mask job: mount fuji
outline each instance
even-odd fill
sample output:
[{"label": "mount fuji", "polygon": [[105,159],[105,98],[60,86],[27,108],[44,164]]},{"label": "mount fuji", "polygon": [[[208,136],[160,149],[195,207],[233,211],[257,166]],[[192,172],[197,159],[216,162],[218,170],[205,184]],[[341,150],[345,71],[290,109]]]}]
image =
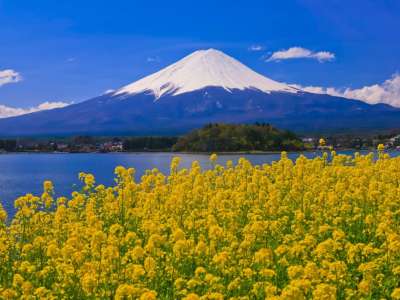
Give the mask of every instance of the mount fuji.
[{"label": "mount fuji", "polygon": [[275,81],[255,72],[235,59],[218,50],[211,49],[197,51],[162,70],[114,91],[83,102],[62,108],[38,112],[0,120],[0,136],[40,135],[70,135],[79,134],[102,135],[170,135],[181,134],[210,122],[242,123],[265,122],[301,133],[319,133],[393,129],[400,127],[400,109],[383,104],[371,105],[361,101],[326,95],[308,93],[286,84]]}]

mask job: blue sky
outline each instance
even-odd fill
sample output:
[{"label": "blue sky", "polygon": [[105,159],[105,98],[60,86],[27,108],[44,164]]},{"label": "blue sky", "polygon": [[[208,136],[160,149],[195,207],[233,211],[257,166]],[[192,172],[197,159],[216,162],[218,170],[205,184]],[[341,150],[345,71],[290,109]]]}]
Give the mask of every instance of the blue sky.
[{"label": "blue sky", "polygon": [[[321,0],[276,1],[256,0],[151,1],[57,0],[0,0],[0,71],[11,70],[16,74],[3,73],[3,84],[0,77],[0,105],[22,108],[32,107],[44,102],[78,102],[98,95],[109,89],[117,88],[164,67],[197,49],[217,48],[233,56],[257,71],[273,79],[302,86],[360,89],[392,79],[400,69],[400,0],[363,1]],[[293,47],[301,47],[303,51],[299,58],[268,60],[278,51],[285,51]],[[328,59],[318,60],[318,54],[324,51],[335,56]]]}]

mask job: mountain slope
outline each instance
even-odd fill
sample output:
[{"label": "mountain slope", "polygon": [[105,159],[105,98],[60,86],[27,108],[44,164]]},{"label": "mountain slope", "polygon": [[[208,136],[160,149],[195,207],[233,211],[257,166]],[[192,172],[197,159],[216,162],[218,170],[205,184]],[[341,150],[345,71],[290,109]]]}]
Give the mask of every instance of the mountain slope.
[{"label": "mountain slope", "polygon": [[333,132],[355,130],[390,129],[399,127],[400,110],[384,104],[372,105],[359,101],[324,95],[307,93],[264,77],[253,71],[218,50],[197,51],[180,61],[163,70],[124,87],[114,92],[63,108],[0,120],[0,135],[65,135],[74,134],[121,135],[125,134],[144,135],[160,135],[181,134],[210,122],[248,123],[257,122],[267,122],[282,128],[294,130],[298,132]]}]

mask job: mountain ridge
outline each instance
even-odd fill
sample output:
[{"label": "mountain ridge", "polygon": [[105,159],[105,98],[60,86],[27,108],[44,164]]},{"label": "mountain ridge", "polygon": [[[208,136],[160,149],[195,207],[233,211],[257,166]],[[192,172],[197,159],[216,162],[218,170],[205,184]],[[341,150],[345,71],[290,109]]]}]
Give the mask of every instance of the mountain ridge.
[{"label": "mountain ridge", "polygon": [[286,84],[275,81],[260,74],[252,70],[240,62],[220,51],[211,48],[206,50],[198,50],[178,61],[157,72],[138,80],[119,89],[113,93],[114,96],[122,94],[134,95],[146,91],[154,94],[157,99],[166,94],[177,95],[214,86],[222,87],[228,90],[233,89],[240,89],[240,90],[253,88],[265,92],[278,91],[297,92],[297,89]]}]

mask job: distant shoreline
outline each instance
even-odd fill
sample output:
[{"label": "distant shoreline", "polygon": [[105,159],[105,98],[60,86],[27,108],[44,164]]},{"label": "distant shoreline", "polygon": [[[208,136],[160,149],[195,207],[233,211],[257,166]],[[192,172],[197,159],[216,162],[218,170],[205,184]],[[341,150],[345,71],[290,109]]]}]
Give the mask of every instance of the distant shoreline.
[{"label": "distant shoreline", "polygon": [[[160,150],[156,151],[129,151],[107,152],[94,151],[92,152],[71,152],[49,151],[24,151],[4,152],[0,152],[0,155],[15,154],[55,154],[53,155],[62,154],[97,154],[101,155],[106,154],[138,154],[163,153],[178,154],[201,155],[209,155],[213,153],[220,155],[260,155],[281,154],[282,152],[293,153],[309,153],[322,152],[322,150],[312,149],[307,150],[291,151],[282,150],[272,151],[249,151],[217,152],[200,152],[178,151],[164,151]],[[340,149],[332,149],[337,152],[340,151],[363,151],[361,152],[369,151],[373,152],[376,150],[372,148],[362,149],[342,148]],[[387,149],[388,152],[395,151],[399,150],[393,149]],[[330,151],[329,149],[324,151]]]}]

